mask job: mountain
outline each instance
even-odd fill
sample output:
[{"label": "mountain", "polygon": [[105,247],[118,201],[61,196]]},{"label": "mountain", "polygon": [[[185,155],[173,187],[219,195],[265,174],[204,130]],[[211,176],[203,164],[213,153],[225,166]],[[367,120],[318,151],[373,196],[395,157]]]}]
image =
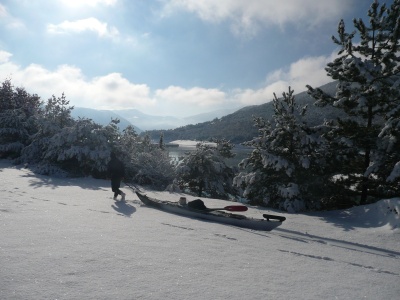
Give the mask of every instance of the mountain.
[{"label": "mountain", "polygon": [[[223,138],[229,140],[233,143],[238,144],[252,139],[258,135],[258,129],[254,127],[253,116],[260,117],[271,120],[274,113],[273,103],[269,102],[259,105],[247,106],[228,115],[207,122],[189,125],[174,129],[164,130],[153,130],[147,132],[153,140],[158,140],[162,132],[163,133],[165,142],[177,140],[209,140],[212,138]],[[343,115],[342,111],[331,106],[321,107],[317,107],[313,105],[314,101],[306,91],[295,95],[296,103],[301,106],[308,105],[308,110],[304,120],[310,125],[317,125],[322,123],[326,119],[330,119]],[[329,94],[334,95],[336,90],[336,82],[332,82],[320,87],[320,88]]]},{"label": "mountain", "polygon": [[143,130],[160,129],[170,129],[186,125],[181,119],[175,117],[169,116],[154,116],[145,114],[140,111],[136,109],[128,109],[126,110],[113,110],[112,112],[116,113],[116,114],[121,116],[131,123],[139,127]]},{"label": "mountain", "polygon": [[142,131],[141,129],[132,124],[127,120],[123,117],[112,111],[106,110],[99,110],[87,108],[78,107],[74,107],[71,113],[71,116],[76,119],[80,117],[83,118],[88,118],[93,120],[94,122],[104,126],[110,123],[111,119],[118,119],[121,121],[118,125],[121,130],[125,129],[128,125],[132,125],[137,133],[141,133]]},{"label": "mountain", "polygon": [[[144,130],[149,134],[151,139],[158,140],[163,132],[165,142],[177,140],[209,140],[213,138],[223,138],[237,144],[247,141],[258,135],[258,129],[254,127],[253,116],[260,117],[267,119],[272,119],[274,112],[272,101],[259,105],[247,106],[238,110],[233,108],[215,111],[208,113],[196,115],[184,118],[180,118],[169,116],[155,116],[145,114],[136,109],[120,110],[97,110],[93,109],[76,107],[72,112],[73,118],[82,117],[89,118],[102,125],[107,125],[113,117],[120,119],[120,128],[124,129],[129,125],[133,125],[137,133],[143,133]],[[322,123],[324,119],[331,119],[338,116],[342,116],[343,112],[331,106],[321,107],[317,107],[313,105],[314,101],[305,91],[295,95],[297,105],[308,105],[308,110],[305,119],[309,125],[317,125]],[[336,89],[336,82],[331,82],[319,88],[334,96]]]},{"label": "mountain", "polygon": [[[229,114],[233,113],[239,109],[241,108],[226,108],[228,109],[223,109],[201,114],[191,116],[183,119],[184,120],[186,124],[184,125],[195,124],[213,120],[217,118],[220,118]],[[178,127],[177,125],[175,128]]]},{"label": "mountain", "polygon": [[75,107],[74,108],[71,113],[72,117],[76,119],[79,117],[92,119],[95,122],[102,125],[106,125],[110,123],[111,119],[119,119],[120,121],[119,126],[121,130],[125,129],[128,125],[132,125],[138,134],[146,130],[161,130],[172,129],[190,124],[198,123],[212,120],[234,112],[237,109],[222,109],[207,113],[199,114],[184,118],[179,118],[171,116],[159,116],[147,115],[136,109],[118,110],[98,110],[89,108]]},{"label": "mountain", "polygon": [[171,116],[158,116],[148,115],[143,113],[136,109],[129,109],[127,110],[113,110],[113,112],[121,116],[127,120],[131,123],[139,127],[143,130],[165,130],[172,129],[183,126],[212,120],[234,112],[237,109],[227,109],[217,110],[209,113],[205,113],[183,118],[179,118]]}]

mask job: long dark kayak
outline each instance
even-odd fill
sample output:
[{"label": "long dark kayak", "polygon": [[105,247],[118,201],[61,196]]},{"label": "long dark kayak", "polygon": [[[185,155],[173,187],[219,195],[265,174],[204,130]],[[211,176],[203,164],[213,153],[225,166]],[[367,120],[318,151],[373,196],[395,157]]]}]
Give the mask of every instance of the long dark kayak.
[{"label": "long dark kayak", "polygon": [[281,225],[283,221],[275,220],[257,219],[238,214],[234,214],[221,211],[209,210],[206,209],[202,210],[190,208],[186,205],[182,205],[177,202],[165,201],[149,197],[143,193],[136,192],[137,195],[142,202],[147,205],[161,210],[167,212],[177,214],[183,216],[206,220],[219,223],[257,230],[269,231]]}]

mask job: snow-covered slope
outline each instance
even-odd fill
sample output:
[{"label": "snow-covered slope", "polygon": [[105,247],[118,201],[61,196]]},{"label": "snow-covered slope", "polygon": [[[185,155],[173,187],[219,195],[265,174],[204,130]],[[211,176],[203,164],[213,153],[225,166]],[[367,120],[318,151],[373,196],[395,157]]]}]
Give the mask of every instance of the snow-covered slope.
[{"label": "snow-covered slope", "polygon": [[[288,218],[279,228],[271,232],[254,231],[173,215],[144,206],[126,186],[127,202],[113,202],[108,182],[104,180],[53,178],[35,175],[29,170],[11,166],[8,161],[0,161],[0,299],[398,299],[400,292],[400,198],[383,200],[375,204],[346,210],[307,214],[281,214]],[[178,200],[181,194],[147,191],[149,195],[170,200]],[[203,199],[208,207],[220,207],[228,202],[212,199]],[[268,210],[251,207],[246,213],[257,218]],[[185,195],[189,200],[194,197]]]}]

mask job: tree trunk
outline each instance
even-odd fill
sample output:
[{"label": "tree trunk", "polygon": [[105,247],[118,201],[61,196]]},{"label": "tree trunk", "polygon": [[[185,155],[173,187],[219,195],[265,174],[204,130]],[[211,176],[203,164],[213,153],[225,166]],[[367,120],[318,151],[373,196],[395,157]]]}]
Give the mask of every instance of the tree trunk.
[{"label": "tree trunk", "polygon": [[[373,106],[369,105],[368,110],[367,132],[367,139],[365,147],[364,162],[364,172],[367,170],[370,164],[371,146],[371,139],[372,131],[371,133],[373,114],[372,107]],[[360,203],[361,205],[366,204],[368,193],[369,182],[368,177],[364,176],[363,177],[362,182],[362,186]]]},{"label": "tree trunk", "polygon": [[204,181],[200,181],[199,186],[198,193],[198,197],[201,197],[204,186]]}]

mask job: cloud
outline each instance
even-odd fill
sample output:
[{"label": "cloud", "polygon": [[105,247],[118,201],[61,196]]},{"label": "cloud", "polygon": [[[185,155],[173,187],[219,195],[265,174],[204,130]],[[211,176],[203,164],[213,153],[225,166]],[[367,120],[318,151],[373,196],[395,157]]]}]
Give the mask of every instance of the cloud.
[{"label": "cloud", "polygon": [[100,76],[89,79],[85,77],[80,69],[73,66],[63,65],[52,71],[36,64],[31,64],[25,68],[23,68],[10,61],[11,54],[4,51],[0,51],[0,81],[10,78],[14,86],[22,86],[30,93],[38,94],[43,100],[47,100],[52,95],[59,96],[64,92],[71,105],[83,107],[88,107],[100,109],[119,109],[136,108],[146,110],[155,105],[155,101],[150,96],[150,90],[148,86],[144,84],[137,84],[130,82],[119,73],[111,73],[104,76]]},{"label": "cloud", "polygon": [[47,31],[51,33],[57,34],[61,34],[70,32],[75,33],[81,33],[86,31],[90,31],[95,33],[101,37],[117,37],[119,34],[118,30],[114,27],[109,27],[107,23],[102,23],[97,19],[92,17],[90,18],[74,21],[65,21],[56,25],[50,23],[47,27]]},{"label": "cloud", "polygon": [[136,84],[131,82],[118,73],[112,73],[105,76],[97,77],[90,82],[90,86],[86,90],[86,99],[98,99],[98,105],[103,108],[114,109],[143,108],[147,109],[155,105],[155,100],[151,99],[150,94],[150,88],[144,84]]},{"label": "cloud", "polygon": [[53,70],[49,70],[37,64],[31,64],[24,68],[11,61],[12,53],[0,50],[0,82],[10,77],[14,86],[22,86],[30,93],[37,93],[43,100],[47,100],[52,95],[59,96],[64,92],[71,105],[99,109],[122,109],[135,108],[152,115],[173,115],[179,117],[184,117],[229,107],[236,107],[261,104],[271,101],[274,93],[280,95],[288,90],[289,85],[293,88],[296,94],[306,90],[305,85],[309,84],[316,87],[320,86],[331,81],[330,77],[326,76],[325,68],[326,64],[334,59],[335,55],[314,57],[307,57],[291,64],[288,68],[276,70],[267,75],[264,86],[259,89],[238,89],[227,92],[217,89],[197,87],[187,88],[176,86],[170,86],[163,89],[157,89],[153,93],[148,85],[133,83],[119,73],[112,73],[87,79],[80,68],[68,65],[62,65]]},{"label": "cloud", "polygon": [[156,100],[158,109],[162,111],[164,115],[171,115],[179,117],[185,117],[199,114],[223,108],[225,106],[229,103],[225,92],[217,89],[210,89],[199,87],[185,88],[177,86],[170,86],[164,89],[159,89],[154,92],[154,99]]},{"label": "cloud", "polygon": [[0,51],[0,64],[7,63],[10,59],[12,56],[12,54],[8,52],[4,51]]},{"label": "cloud", "polygon": [[230,22],[234,33],[240,35],[256,35],[260,27],[271,26],[271,25],[283,27],[287,24],[292,24],[296,26],[315,26],[330,20],[338,20],[348,7],[355,0],[340,0],[332,1],[310,0],[284,0],[280,1],[272,0],[249,0],[245,1],[241,0],[204,0],[200,1],[196,0],[167,0],[164,9],[164,14],[168,15],[180,10],[188,11],[195,14],[201,19],[207,22],[221,22],[226,21]]},{"label": "cloud", "polygon": [[0,79],[3,80],[11,78],[13,74],[14,74],[19,72],[19,67],[14,64],[10,61],[12,54],[8,52],[0,50]]},{"label": "cloud", "polygon": [[5,23],[7,28],[10,29],[18,29],[25,28],[25,26],[23,22],[17,18],[13,17],[7,10],[6,7],[1,4],[0,5],[0,23],[4,22]]},{"label": "cloud", "polygon": [[334,51],[330,56],[307,57],[303,58],[291,64],[288,68],[276,70],[267,75],[266,79],[265,86],[257,90],[245,89],[247,90],[235,90],[234,97],[237,102],[246,105],[261,104],[273,100],[273,92],[280,96],[283,92],[287,92],[289,85],[295,92],[295,94],[305,91],[307,84],[318,87],[332,81],[332,79],[327,76],[325,69],[327,63],[332,62],[337,55]]},{"label": "cloud", "polygon": [[336,58],[336,52],[331,52],[333,53],[327,56],[310,57],[306,57],[299,60],[293,63],[286,69],[279,69],[267,75],[266,81],[267,85],[281,80],[285,82],[289,85],[294,89],[303,90],[305,89],[305,85],[309,84],[320,85],[327,83],[327,80],[331,82],[330,78],[326,74],[325,68],[328,63],[332,61]]},{"label": "cloud", "polygon": [[220,104],[226,100],[226,96],[225,93],[217,89],[207,89],[199,87],[194,87],[189,89],[185,89],[181,87],[175,86],[170,86],[169,88],[156,90],[155,96],[158,100],[163,101],[177,105],[191,105],[197,107],[212,107]]},{"label": "cloud", "polygon": [[1,3],[0,6],[0,17],[2,18],[7,16],[8,14],[6,9]]},{"label": "cloud", "polygon": [[85,6],[83,5],[90,6],[94,6],[101,5],[112,6],[116,4],[118,0],[61,0],[61,1],[64,5],[76,7],[79,6]]}]

